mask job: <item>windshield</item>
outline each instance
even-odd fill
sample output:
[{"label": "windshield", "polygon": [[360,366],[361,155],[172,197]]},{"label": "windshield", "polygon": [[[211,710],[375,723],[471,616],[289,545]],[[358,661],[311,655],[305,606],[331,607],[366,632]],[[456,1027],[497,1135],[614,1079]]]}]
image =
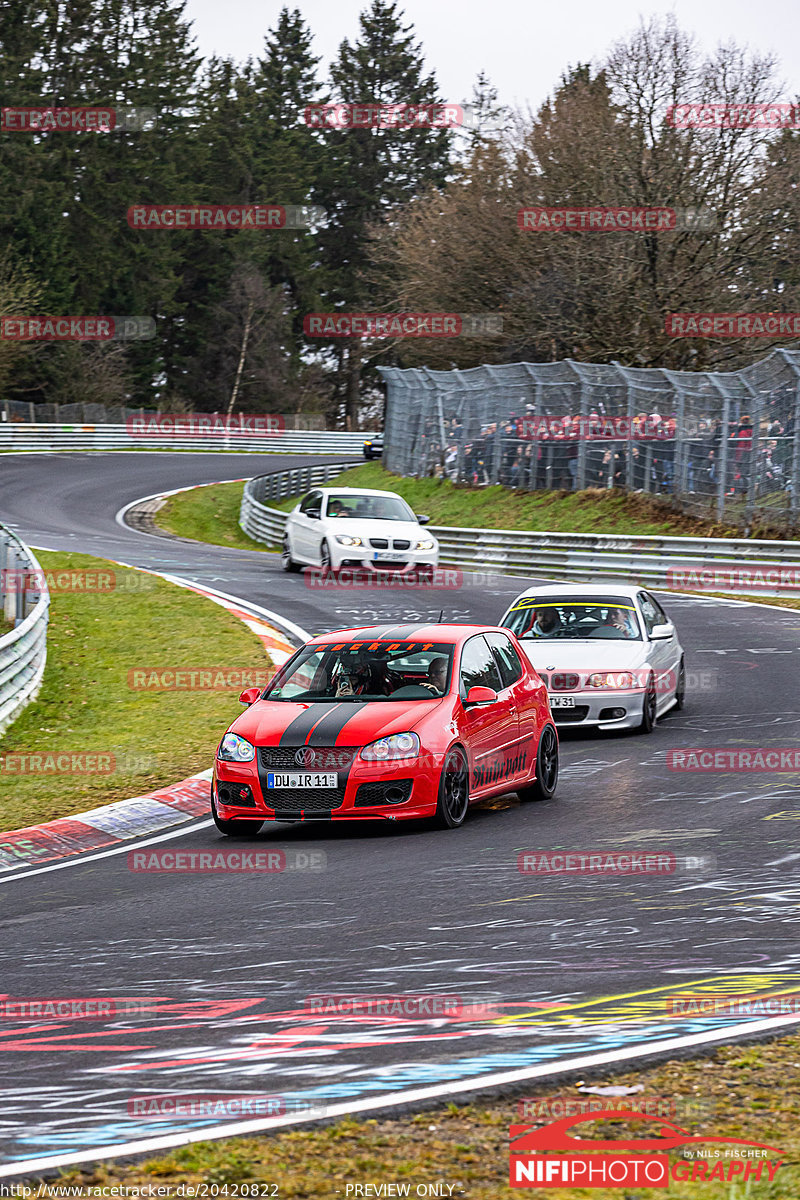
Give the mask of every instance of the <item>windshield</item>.
[{"label": "windshield", "polygon": [[281,669],[263,695],[263,699],[283,701],[331,701],[359,703],[389,700],[430,700],[443,696],[449,687],[454,647],[449,644],[425,642],[394,642],[384,641],[337,643],[305,647]]},{"label": "windshield", "polygon": [[330,518],[363,518],[393,521],[417,521],[414,513],[401,498],[387,494],[381,495],[337,494],[328,497],[326,515]]},{"label": "windshield", "polygon": [[504,618],[502,624],[522,640],[537,639],[608,639],[642,640],[641,629],[633,602],[626,597],[564,598],[551,596],[543,599],[528,597],[519,600]]}]

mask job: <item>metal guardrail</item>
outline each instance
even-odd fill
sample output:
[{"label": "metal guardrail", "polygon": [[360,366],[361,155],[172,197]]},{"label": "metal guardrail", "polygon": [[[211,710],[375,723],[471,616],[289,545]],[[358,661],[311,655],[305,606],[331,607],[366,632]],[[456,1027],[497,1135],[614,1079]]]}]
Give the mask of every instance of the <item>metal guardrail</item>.
[{"label": "metal guardrail", "polygon": [[[662,590],[800,597],[800,541],[678,537],[563,534],[546,532],[427,526],[439,541],[441,565],[541,578],[596,582],[604,578],[637,583]],[[298,495],[333,476],[347,464],[272,473],[249,481],[245,486],[239,524],[250,537],[270,545],[280,545],[288,514],[264,505],[263,500]]]},{"label": "metal guardrail", "polygon": [[4,526],[0,525],[0,605],[2,609],[2,626],[13,626],[0,637],[0,733],[11,724],[38,692],[46,664],[46,637],[50,598],[43,572],[29,547]]},{"label": "metal guardrail", "polygon": [[294,496],[300,496],[315,486],[323,484],[354,464],[345,462],[318,466],[310,466],[282,471],[256,477],[245,484],[240,511],[240,526],[246,534],[255,540],[270,545],[280,545],[286,522],[286,514],[265,505],[264,500],[280,500]]},{"label": "metal guardrail", "polygon": [[292,430],[273,436],[256,433],[231,433],[216,435],[192,436],[165,433],[153,434],[135,434],[125,425],[0,424],[0,452],[64,451],[161,450],[208,452],[221,452],[333,454],[361,454],[364,440],[374,434],[363,432]]}]

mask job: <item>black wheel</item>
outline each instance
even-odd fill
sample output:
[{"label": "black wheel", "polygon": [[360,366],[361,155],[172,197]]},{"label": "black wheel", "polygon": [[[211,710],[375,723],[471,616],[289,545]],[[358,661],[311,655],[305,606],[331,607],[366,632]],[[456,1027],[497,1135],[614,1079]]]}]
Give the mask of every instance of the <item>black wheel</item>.
[{"label": "black wheel", "polygon": [[219,816],[216,806],[213,785],[211,791],[211,808],[213,821],[220,832],[228,836],[236,838],[245,838],[253,836],[262,828],[263,821],[245,819],[237,820],[228,820]]},{"label": "black wheel", "polygon": [[651,733],[656,723],[656,710],[657,700],[655,680],[653,675],[651,674],[648,680],[647,687],[643,700],[643,712],[641,722],[638,728],[638,732],[645,734]]},{"label": "black wheel", "polygon": [[532,784],[516,790],[519,797],[523,802],[551,799],[555,792],[559,771],[559,755],[557,734],[554,726],[548,724],[542,731],[539,741],[536,759],[536,778]]},{"label": "black wheel", "polygon": [[282,568],[285,572],[294,573],[300,570],[299,564],[294,561],[291,556],[289,541],[287,536],[285,535],[282,542],[281,561]]},{"label": "black wheel", "polygon": [[685,684],[686,686],[684,658],[682,657],[680,661],[675,696],[675,708],[679,711],[683,709],[685,705]]},{"label": "black wheel", "polygon": [[441,774],[435,822],[440,828],[457,828],[464,822],[469,802],[469,773],[465,752],[459,747],[454,747],[448,753]]}]

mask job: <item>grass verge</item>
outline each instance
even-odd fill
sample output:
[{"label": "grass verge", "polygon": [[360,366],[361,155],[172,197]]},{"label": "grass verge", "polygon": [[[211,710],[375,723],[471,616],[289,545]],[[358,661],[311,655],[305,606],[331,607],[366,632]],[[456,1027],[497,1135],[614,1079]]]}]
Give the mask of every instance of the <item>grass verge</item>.
[{"label": "grass verge", "polygon": [[[402,478],[391,474],[374,462],[346,470],[332,481],[336,485],[392,490],[403,496],[415,511],[428,513],[434,525],[562,532],[637,535],[741,537],[738,528],[675,513],[666,501],[616,490],[589,489],[579,492],[521,492],[498,486],[479,488],[456,487],[448,480]],[[238,524],[243,483],[224,483],[196,489],[171,497],[155,517],[158,526],[173,534],[215,544],[250,549],[265,549],[244,535]],[[270,504],[273,508],[289,512],[297,502],[297,497]]]},{"label": "grass verge", "polygon": [[[132,677],[132,671],[194,671],[220,668],[264,675],[270,664],[259,641],[238,619],[208,599],[144,573],[131,571],[87,555],[41,552],[37,555],[45,571],[102,572],[114,581],[114,590],[52,592],[47,665],[40,695],[0,738],[0,829],[7,830],[79,812],[104,803],[149,792],[211,766],[215,746],[226,725],[240,712],[236,682],[226,690],[159,690],[153,677]],[[60,772],[48,756],[105,755],[98,763],[104,770],[81,773]],[[21,770],[19,756],[44,755],[37,769]]]},{"label": "grass verge", "polygon": [[263,551],[267,549],[263,544],[252,540],[240,528],[238,522],[244,483],[235,481],[195,488],[168,498],[164,505],[155,515],[155,525],[174,535],[228,548]]},{"label": "grass verge", "polygon": [[[352,1185],[409,1184],[411,1196],[427,1194],[416,1190],[422,1184],[447,1184],[437,1195],[489,1200],[516,1194],[508,1186],[508,1126],[521,1121],[516,1112],[519,1096],[577,1096],[574,1084],[543,1088],[461,1107],[450,1104],[400,1119],[346,1120],[324,1127],[274,1135],[195,1144],[133,1166],[100,1165],[96,1169],[68,1171],[58,1183],[95,1188],[160,1186],[174,1189],[184,1184],[183,1196],[209,1194],[216,1183],[219,1195],[244,1195],[245,1185],[271,1185],[257,1194],[278,1196],[282,1200],[341,1200],[358,1195],[399,1195],[396,1190],[354,1192]],[[796,1200],[800,1193],[800,1089],[797,1085],[800,1063],[800,1036],[793,1035],[770,1042],[717,1048],[708,1058],[669,1062],[647,1070],[631,1071],[591,1081],[594,1085],[644,1085],[638,1099],[671,1097],[708,1104],[708,1111],[683,1123],[692,1135],[737,1137],[778,1147],[784,1153],[783,1164],[770,1184],[765,1170],[760,1183],[669,1181],[670,1200],[738,1200],[749,1195],[764,1200]],[[663,1188],[558,1188],[557,1195],[565,1200],[657,1200],[667,1194]],[[652,1124],[645,1134],[644,1122],[632,1120],[581,1127],[587,1137],[626,1138],[652,1136]],[[545,1200],[555,1194],[551,1188],[525,1188],[530,1200]],[[722,1157],[708,1161],[708,1170],[724,1158],[725,1147],[707,1143],[705,1149]],[[679,1162],[680,1150],[670,1152],[670,1163]],[[679,1168],[691,1176],[694,1165]]]}]

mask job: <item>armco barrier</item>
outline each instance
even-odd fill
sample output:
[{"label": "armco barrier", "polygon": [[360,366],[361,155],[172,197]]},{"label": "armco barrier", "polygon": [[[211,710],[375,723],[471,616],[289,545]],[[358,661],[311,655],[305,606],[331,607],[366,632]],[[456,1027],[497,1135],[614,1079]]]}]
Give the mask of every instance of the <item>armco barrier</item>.
[{"label": "armco barrier", "polygon": [[[543,578],[595,582],[602,578],[611,578],[667,590],[714,591],[735,594],[800,597],[800,541],[641,536],[587,535],[427,526],[440,542],[440,563],[469,569]],[[268,507],[263,501],[298,495],[332,477],[347,464],[271,473],[251,480],[245,486],[240,515],[240,526],[252,539],[279,546],[286,523],[286,513]],[[724,572],[746,569],[747,579],[723,578],[718,586],[692,585],[692,579],[680,581],[678,571],[696,572],[702,567]]]},{"label": "armco barrier", "polygon": [[239,433],[199,436],[175,435],[167,433],[156,435],[130,432],[126,425],[68,425],[0,423],[0,452],[53,451],[172,450],[204,452],[215,451],[224,452],[322,454],[361,454],[364,440],[375,435],[367,432],[292,430],[273,436],[256,433]]},{"label": "armco barrier", "polygon": [[[0,637],[0,732],[7,728],[29,702],[34,699],[40,687],[46,660],[46,638],[49,604],[49,594],[39,564],[29,548],[6,527],[0,524],[0,603],[2,607],[2,622],[0,631],[7,626],[12,627]],[[33,574],[29,582],[24,575],[28,572]]]},{"label": "armco barrier", "polygon": [[269,545],[280,545],[286,521],[286,514],[266,506],[264,500],[280,500],[294,496],[300,496],[315,486],[325,483],[353,464],[349,462],[319,466],[308,466],[259,476],[247,482],[244,489],[240,513],[240,527],[253,539]]}]

